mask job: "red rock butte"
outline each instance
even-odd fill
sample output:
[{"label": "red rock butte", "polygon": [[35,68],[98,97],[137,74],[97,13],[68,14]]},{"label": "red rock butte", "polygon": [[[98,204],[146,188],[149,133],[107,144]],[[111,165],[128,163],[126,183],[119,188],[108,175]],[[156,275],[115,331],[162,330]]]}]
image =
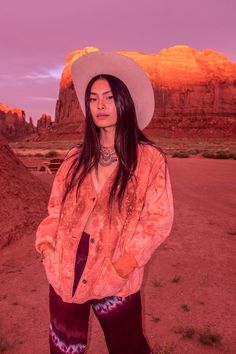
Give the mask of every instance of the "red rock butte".
[{"label": "red rock butte", "polygon": [[[117,52],[132,58],[145,70],[152,82],[154,87],[162,86],[179,88],[186,84],[202,83],[211,80],[226,80],[232,81],[236,80],[236,63],[232,62],[224,55],[215,51],[208,49],[201,51],[183,45],[179,45],[166,49],[162,49],[159,53],[147,54],[135,51],[121,51]],[[62,88],[68,85],[71,80],[71,74],[70,72],[72,63],[79,57],[90,52],[98,50],[98,48],[90,47],[85,47],[84,49],[75,51],[69,54],[62,75],[60,87]]]},{"label": "red rock butte", "polygon": [[26,122],[25,118],[25,114],[24,110],[17,108],[11,107],[5,104],[0,103],[0,134],[4,135],[8,140],[23,138],[33,133],[35,129],[34,128],[33,123],[31,117],[29,122]]},{"label": "red rock butte", "polygon": [[[209,49],[201,51],[182,45],[161,50],[158,54],[146,54],[134,51],[123,51],[119,52],[133,59],[142,67],[149,77],[153,85],[155,96],[155,112],[149,128],[155,128],[167,134],[193,134],[200,133],[209,136],[227,136],[236,134],[236,64],[220,53]],[[69,54],[61,78],[59,94],[56,107],[55,122],[58,126],[63,124],[69,131],[69,124],[77,131],[81,131],[84,121],[75,92],[71,78],[71,65],[80,56],[100,49],[92,47],[85,47],[84,49],[75,51]]]}]

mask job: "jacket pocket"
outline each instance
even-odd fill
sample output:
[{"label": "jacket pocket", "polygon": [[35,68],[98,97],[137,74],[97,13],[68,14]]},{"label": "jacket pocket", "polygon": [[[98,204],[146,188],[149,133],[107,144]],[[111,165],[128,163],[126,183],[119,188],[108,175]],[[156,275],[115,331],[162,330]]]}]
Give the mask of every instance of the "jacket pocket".
[{"label": "jacket pocket", "polygon": [[115,295],[123,288],[127,281],[127,278],[122,278],[117,272],[110,259],[110,258],[106,257],[104,261],[103,265],[102,265],[100,274],[99,274],[97,279],[94,284],[93,288],[93,292],[95,296],[101,298],[109,296]]}]

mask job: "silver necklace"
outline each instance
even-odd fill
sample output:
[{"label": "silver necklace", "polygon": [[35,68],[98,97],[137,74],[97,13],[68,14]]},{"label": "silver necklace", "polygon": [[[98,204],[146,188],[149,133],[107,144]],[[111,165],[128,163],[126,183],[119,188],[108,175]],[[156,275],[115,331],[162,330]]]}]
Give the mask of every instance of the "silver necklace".
[{"label": "silver necklace", "polygon": [[99,161],[100,165],[104,166],[108,166],[117,161],[118,159],[115,149],[112,147],[105,147],[101,145],[100,150],[100,159]]}]

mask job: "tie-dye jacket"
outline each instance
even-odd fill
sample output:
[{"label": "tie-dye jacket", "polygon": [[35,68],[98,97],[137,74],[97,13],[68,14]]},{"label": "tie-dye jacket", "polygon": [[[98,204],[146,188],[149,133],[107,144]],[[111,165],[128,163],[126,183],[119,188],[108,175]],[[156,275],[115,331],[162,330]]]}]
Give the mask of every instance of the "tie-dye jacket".
[{"label": "tie-dye jacket", "polygon": [[[172,192],[168,169],[162,154],[153,146],[145,144],[138,144],[138,160],[135,172],[137,182],[129,180],[120,212],[115,204],[112,209],[112,217],[109,222],[107,204],[110,188],[118,167],[109,176],[99,193],[94,189],[91,173],[86,176],[80,188],[76,199],[75,189],[69,193],[62,206],[62,198],[66,175],[76,152],[78,157],[79,151],[76,147],[71,150],[58,171],[55,177],[48,206],[48,216],[39,225],[36,236],[36,250],[41,253],[48,247],[52,247],[54,252],[45,252],[46,256],[43,261],[48,281],[65,302],[82,303],[90,299],[98,299],[113,295],[122,296],[127,296],[139,290],[142,284],[144,267],[157,247],[163,242],[170,233],[174,216]],[[90,231],[90,244],[87,262],[83,273],[74,296],[72,294],[75,260],[78,245],[87,220],[93,210],[93,216]]]}]

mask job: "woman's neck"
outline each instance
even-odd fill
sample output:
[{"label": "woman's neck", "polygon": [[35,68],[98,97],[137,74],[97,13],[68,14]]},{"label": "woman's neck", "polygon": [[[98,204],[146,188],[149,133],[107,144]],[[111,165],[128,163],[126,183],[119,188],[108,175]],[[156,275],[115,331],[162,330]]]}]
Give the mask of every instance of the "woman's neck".
[{"label": "woman's neck", "polygon": [[114,147],[115,131],[115,129],[104,128],[100,128],[100,144],[105,147]]}]

